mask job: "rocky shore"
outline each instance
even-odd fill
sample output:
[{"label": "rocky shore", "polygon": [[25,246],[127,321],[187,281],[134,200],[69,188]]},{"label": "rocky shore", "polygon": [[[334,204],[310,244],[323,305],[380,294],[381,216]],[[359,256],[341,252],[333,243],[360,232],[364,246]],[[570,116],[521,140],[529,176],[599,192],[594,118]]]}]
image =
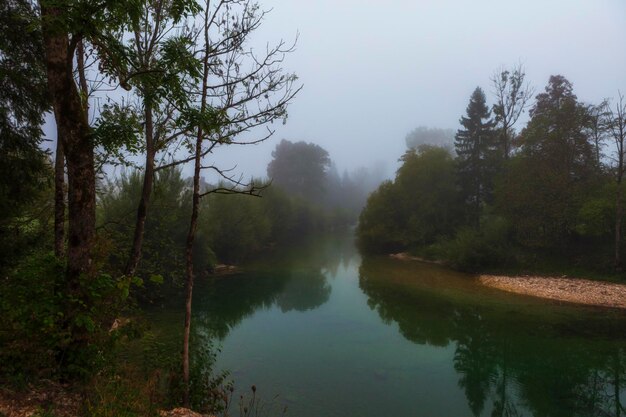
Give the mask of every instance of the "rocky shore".
[{"label": "rocky shore", "polygon": [[562,277],[520,276],[509,276],[479,275],[479,281],[484,285],[510,292],[560,301],[593,306],[619,308],[626,309],[626,285],[600,281]]}]

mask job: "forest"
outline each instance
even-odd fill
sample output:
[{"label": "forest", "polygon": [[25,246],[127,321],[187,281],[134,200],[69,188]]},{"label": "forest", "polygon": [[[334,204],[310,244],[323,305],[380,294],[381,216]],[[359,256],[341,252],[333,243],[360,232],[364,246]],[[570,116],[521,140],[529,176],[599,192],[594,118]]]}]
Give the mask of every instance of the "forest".
[{"label": "forest", "polygon": [[[354,336],[345,363],[375,344],[359,331],[398,331],[394,342],[443,347],[456,343],[453,362],[473,416],[491,404],[493,415],[506,415],[507,368],[531,398],[534,377],[523,374],[527,363],[540,363],[539,351],[524,352],[524,339],[505,355],[518,358],[510,365],[484,359],[518,336],[501,331],[498,314],[479,302],[453,303],[418,281],[442,271],[414,271],[414,264],[390,263],[389,254],[405,253],[462,273],[561,274],[623,282],[625,246],[623,241],[626,102],[622,94],[595,104],[579,100],[566,76],[553,74],[540,92],[529,84],[523,64],[495,70],[488,89],[476,88],[454,129],[422,126],[408,133],[393,180],[376,163],[345,169],[316,137],[277,135],[304,90],[303,82],[287,66],[299,39],[267,41],[261,49],[249,46],[270,12],[254,1],[129,0],[4,0],[0,5],[0,328],[0,417],[4,417],[6,404],[28,403],[31,416],[176,416],[164,410],[185,408],[187,415],[250,416],[284,414],[286,409],[266,411],[256,385],[240,389],[236,378],[248,381],[249,374],[214,368],[222,345],[247,321],[263,313],[302,318],[333,306],[323,317],[290,328],[267,342],[271,327],[254,328],[252,345],[269,345],[272,353],[290,345],[304,350],[325,338],[289,345],[288,336],[303,329],[317,331],[327,325],[333,336]],[[592,410],[620,409],[623,352],[610,346],[613,363],[595,351],[592,362],[570,368],[577,376],[560,390],[584,399]],[[247,175],[246,168],[224,163],[222,151],[272,143],[264,176]],[[615,388],[605,402],[577,393],[591,386],[587,375],[602,376],[600,392]],[[586,354],[586,346],[569,349],[565,361],[552,349],[547,357],[560,366]],[[287,352],[314,368],[325,369],[344,352],[316,364],[299,351]],[[300,394],[286,397],[290,404],[323,403]],[[445,308],[441,326],[429,326],[418,313],[435,317]],[[484,336],[494,344],[475,348],[471,341]],[[621,323],[596,336],[611,340]],[[374,371],[374,381],[387,381],[389,370]],[[577,324],[563,318],[549,332]],[[340,305],[360,311],[341,319]],[[420,289],[394,282],[409,276]],[[523,329],[532,329],[535,322],[525,316]],[[487,398],[491,390],[501,395],[501,402]],[[588,410],[572,399],[567,407]],[[334,344],[315,345],[320,352]]]},{"label": "forest", "polygon": [[[49,380],[87,384],[84,393],[89,415],[105,415],[118,399],[99,395],[122,389],[130,396],[117,405],[141,416],[156,412],[156,407],[183,405],[203,411],[221,407],[223,392],[207,394],[215,380],[203,370],[201,341],[191,348],[191,301],[195,276],[206,279],[224,264],[239,264],[323,233],[345,230],[355,222],[369,192],[379,183],[376,174],[365,168],[340,176],[327,151],[314,143],[283,140],[275,147],[265,178],[247,178],[228,167],[209,165],[206,158],[226,146],[251,146],[273,135],[272,123],[286,120],[287,106],[301,89],[296,76],[285,72],[280,65],[294,47],[281,41],[258,56],[245,48],[250,36],[258,29],[266,12],[254,3],[232,0],[202,5],[194,1],[106,2],[102,7],[87,1],[70,6],[45,1],[35,4],[27,0],[9,0],[0,9],[2,86],[0,94],[2,143],[2,168],[0,237],[0,310],[4,319],[0,331],[0,374],[10,387],[25,387],[32,382]],[[168,301],[172,294],[186,294],[185,324],[181,329],[182,352],[146,370],[124,369],[115,358],[144,333],[140,318],[114,332],[126,316],[140,317],[143,307]],[[53,117],[57,136],[53,151],[47,150],[43,127]],[[148,386],[136,386],[135,371],[150,375]],[[244,135],[258,127],[265,128],[252,139]],[[169,375],[154,382],[156,371]],[[116,387],[120,375],[126,387]]]},{"label": "forest", "polygon": [[[475,272],[490,270],[517,270],[532,272],[579,274],[583,271],[600,276],[618,275],[623,269],[623,191],[626,102],[620,93],[616,99],[594,104],[579,102],[571,83],[562,75],[552,75],[543,91],[533,96],[533,89],[527,84],[523,67],[519,66],[497,72],[492,78],[493,104],[489,105],[484,91],[479,86],[473,92],[456,133],[439,129],[419,128],[407,135],[407,150],[394,180],[385,182],[368,198],[367,205],[360,216],[357,234],[361,247],[370,252],[411,251],[428,259],[443,260],[457,268]],[[519,122],[527,108],[529,121],[523,126]]]}]

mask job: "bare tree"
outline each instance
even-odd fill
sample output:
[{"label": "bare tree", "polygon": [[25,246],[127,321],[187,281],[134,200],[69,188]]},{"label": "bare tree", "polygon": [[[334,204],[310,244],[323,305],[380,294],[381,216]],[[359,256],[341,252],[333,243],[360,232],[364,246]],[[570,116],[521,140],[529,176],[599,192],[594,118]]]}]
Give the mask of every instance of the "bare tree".
[{"label": "bare tree", "polygon": [[[287,105],[302,88],[295,86],[296,76],[292,74],[285,74],[281,66],[286,54],[293,50],[293,46],[286,46],[282,40],[275,47],[267,47],[261,55],[245,47],[249,37],[260,25],[266,13],[259,8],[258,4],[245,0],[221,0],[212,7],[207,2],[204,12],[200,55],[202,59],[202,82],[199,90],[190,90],[189,95],[198,99],[198,113],[201,123],[196,123],[194,142],[189,147],[189,136],[183,133],[175,149],[187,148],[192,150],[191,154],[162,164],[156,170],[194,161],[192,211],[185,250],[186,268],[186,301],[182,359],[183,365],[184,405],[189,406],[189,388],[191,316],[194,279],[193,262],[193,250],[201,197],[213,193],[259,195],[260,188],[253,181],[247,182],[233,174],[231,169],[224,169],[214,165],[202,165],[203,158],[222,146],[255,144],[268,139],[275,131],[268,125],[277,120],[285,120]],[[200,190],[200,174],[203,169],[210,170],[223,180],[222,184],[207,190]],[[256,137],[240,139],[242,134],[258,127],[264,127],[263,131]]]},{"label": "bare tree", "polygon": [[534,91],[525,81],[525,71],[522,65],[520,64],[510,69],[502,68],[495,73],[491,79],[496,102],[493,106],[493,111],[495,116],[495,120],[499,129],[501,145],[504,159],[508,159],[511,151],[511,143],[514,133],[514,126],[517,122],[524,111],[528,106]]},{"label": "bare tree", "polygon": [[601,167],[603,154],[602,149],[609,133],[607,123],[607,111],[609,104],[607,100],[605,100],[597,105],[588,105],[586,113],[588,118],[587,127],[590,136],[593,142],[595,153],[595,161],[597,168]]},{"label": "bare tree", "polygon": [[622,183],[624,175],[624,162],[625,152],[624,148],[626,140],[626,102],[621,92],[618,92],[618,98],[614,106],[608,106],[606,114],[606,124],[615,145],[615,159],[616,163],[615,172],[615,180],[617,185],[616,196],[615,229],[615,257],[614,262],[616,270],[622,270],[621,247],[623,208],[622,195]]},{"label": "bare tree", "polygon": [[[285,74],[279,64],[293,47],[287,47],[283,41],[259,55],[244,48],[251,35],[260,25],[266,13],[254,2],[239,0],[223,0],[212,6],[208,3],[206,30],[194,30],[178,24],[168,15],[164,1],[150,2],[140,24],[136,25],[132,44],[136,58],[133,71],[128,77],[130,83],[136,85],[143,104],[144,143],[146,158],[144,169],[144,183],[137,213],[133,242],[125,271],[128,276],[134,274],[140,260],[143,237],[154,174],[160,170],[194,161],[195,153],[183,153],[194,148],[193,132],[204,125],[203,133],[213,144],[203,149],[201,157],[208,155],[219,146],[253,144],[267,139],[274,133],[269,124],[286,116],[286,105],[300,89],[293,86],[296,78],[293,74]],[[193,68],[167,68],[162,65],[171,61],[160,48],[171,52],[171,39],[187,39],[187,45],[208,45],[194,52],[194,57],[201,57],[208,67],[207,80],[198,88],[199,73],[194,77]],[[214,115],[218,111],[224,115],[220,129],[207,128],[210,122],[205,113],[209,108]],[[168,97],[158,96],[158,85],[164,83],[172,84],[172,80],[176,80],[176,88],[170,89]],[[263,132],[252,139],[239,140],[240,135],[255,128],[265,126]],[[229,172],[213,166],[212,170],[225,180],[233,180]],[[181,34],[170,35],[172,31],[185,32]],[[207,31],[206,41],[201,40]],[[181,72],[189,75],[181,78]],[[242,183],[239,179],[230,183]]]}]

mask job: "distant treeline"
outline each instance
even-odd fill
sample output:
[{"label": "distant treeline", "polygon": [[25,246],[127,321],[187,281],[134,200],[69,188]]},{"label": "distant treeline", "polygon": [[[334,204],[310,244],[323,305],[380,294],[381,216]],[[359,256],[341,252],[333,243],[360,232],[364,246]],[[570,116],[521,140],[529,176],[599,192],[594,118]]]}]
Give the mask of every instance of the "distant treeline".
[{"label": "distant treeline", "polygon": [[[389,252],[411,250],[424,256],[443,259],[457,267],[472,270],[495,267],[531,264],[546,257],[567,258],[570,265],[609,271],[614,267],[620,271],[622,262],[622,178],[624,170],[625,106],[621,97],[612,105],[608,100],[595,106],[580,102],[573,91],[572,84],[562,76],[552,76],[544,91],[530,104],[532,90],[525,85],[523,71],[518,68],[512,71],[504,71],[494,77],[495,103],[490,109],[482,89],[476,87],[454,138],[454,154],[444,134],[431,135],[429,129],[418,129],[407,137],[408,150],[402,157],[402,165],[397,172],[395,180],[383,183],[369,198],[360,218],[357,234],[361,248],[371,252]],[[526,106],[530,107],[528,123],[517,133],[513,126]]]},{"label": "distant treeline", "polygon": [[[316,144],[283,140],[277,146],[273,154],[274,158],[268,167],[268,174],[272,179],[254,180],[256,188],[261,190],[258,196],[239,194],[211,194],[202,199],[194,255],[194,269],[200,273],[209,271],[218,263],[241,263],[272,250],[303,241],[319,234],[343,230],[354,224],[368,194],[380,180],[374,178],[376,174],[364,169],[338,176],[327,152]],[[184,265],[183,249],[187,231],[186,227],[191,205],[191,185],[178,168],[160,170],[155,177],[152,202],[153,214],[146,221],[141,264],[137,273],[140,277],[161,276],[168,283],[176,286],[183,283]],[[122,274],[132,241],[132,232],[135,222],[132,214],[137,206],[143,181],[143,173],[129,170],[100,188],[98,203],[98,226],[101,230],[101,238],[107,248],[108,260],[106,264],[112,274]],[[220,187],[205,183],[203,189],[212,189]]]}]

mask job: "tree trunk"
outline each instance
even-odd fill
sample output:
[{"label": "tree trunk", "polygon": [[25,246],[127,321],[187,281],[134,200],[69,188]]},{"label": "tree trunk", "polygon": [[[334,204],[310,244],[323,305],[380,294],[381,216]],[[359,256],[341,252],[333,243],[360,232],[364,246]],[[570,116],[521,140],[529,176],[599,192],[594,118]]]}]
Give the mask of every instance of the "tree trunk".
[{"label": "tree trunk", "polygon": [[[194,164],[192,211],[186,245],[186,273],[187,283],[185,316],[182,359],[183,363],[183,372],[184,394],[183,402],[185,407],[189,407],[190,367],[189,349],[192,306],[193,287],[194,283],[193,268],[193,250],[199,209],[200,195],[200,182],[201,160],[203,136],[203,131],[200,126],[197,131]],[[209,38],[208,5],[205,9],[204,32],[204,36],[205,48],[203,60],[203,73],[202,90],[200,108],[201,114],[206,111],[207,103],[207,99],[209,64],[208,60],[209,54],[208,48],[210,47]]]},{"label": "tree trunk", "polygon": [[[199,190],[200,180],[201,159],[202,131],[203,130],[199,129],[196,141],[193,187],[192,210],[190,225],[187,237],[185,257],[186,261],[186,271],[187,283],[183,347],[183,360],[184,406],[189,408],[189,376],[190,372],[189,355],[190,329],[191,322],[192,302],[194,280],[193,269],[193,248],[197,226],[197,221],[199,209],[200,194]],[[204,101],[201,106],[204,107]]]},{"label": "tree trunk", "polygon": [[63,149],[63,143],[59,129],[57,129],[57,140],[55,160],[55,174],[54,221],[54,249],[55,255],[58,259],[62,259],[65,254],[65,168],[65,159]]},{"label": "tree trunk", "polygon": [[42,3],[41,8],[42,24],[49,93],[52,100],[56,122],[66,159],[68,180],[68,220],[67,271],[68,288],[77,292],[80,288],[79,277],[84,274],[88,276],[93,274],[92,252],[95,240],[95,173],[93,144],[90,139],[88,121],[82,105],[81,98],[73,78],[73,53],[70,49],[68,35],[59,28],[58,18],[60,11],[54,7],[47,7]]},{"label": "tree trunk", "polygon": [[617,145],[618,157],[617,173],[616,182],[617,183],[615,221],[615,255],[614,266],[616,271],[621,272],[622,268],[621,251],[622,221],[623,214],[622,199],[622,183],[624,172],[624,140],[623,121],[620,121],[619,134],[616,145]]},{"label": "tree trunk", "polygon": [[622,271],[621,250],[622,221],[623,212],[622,203],[622,188],[621,184],[622,180],[620,173],[617,183],[616,206],[615,234],[615,258],[614,262],[616,271]]},{"label": "tree trunk", "polygon": [[613,385],[615,400],[615,417],[620,417],[622,414],[622,403],[620,400],[620,395],[621,391],[620,386],[620,369],[621,365],[620,356],[620,351],[618,350],[613,357],[614,361],[614,367],[615,365],[613,376],[614,374]]},{"label": "tree trunk", "polygon": [[134,276],[140,260],[145,227],[145,223],[153,186],[154,176],[155,150],[153,132],[154,133],[152,108],[150,104],[146,104],[144,110],[145,114],[146,144],[146,159],[142,192],[137,211],[137,215],[133,241],[129,258],[125,271],[126,276]]},{"label": "tree trunk", "polygon": [[503,127],[503,134],[504,154],[504,159],[506,162],[509,158],[510,154],[510,146],[509,131],[509,127],[505,124]]}]

